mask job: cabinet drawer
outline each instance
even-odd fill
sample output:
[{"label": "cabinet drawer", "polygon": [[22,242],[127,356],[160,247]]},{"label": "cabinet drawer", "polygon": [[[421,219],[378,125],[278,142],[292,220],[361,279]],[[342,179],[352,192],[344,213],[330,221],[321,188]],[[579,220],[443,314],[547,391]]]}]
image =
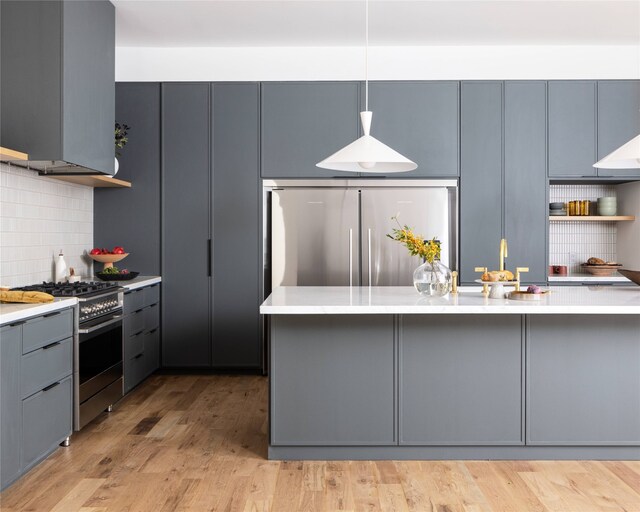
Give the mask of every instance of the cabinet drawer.
[{"label": "cabinet drawer", "polygon": [[143,352],[144,350],[144,340],[145,334],[143,330],[135,335],[131,336],[125,338],[124,345],[124,355],[125,359],[133,357]]},{"label": "cabinet drawer", "polygon": [[73,332],[73,312],[71,308],[66,310],[58,311],[36,318],[29,320],[22,326],[23,330],[23,339],[22,344],[23,354],[36,350],[53,342],[65,339],[72,336]]},{"label": "cabinet drawer", "polygon": [[139,310],[135,312],[128,315],[124,320],[124,335],[126,339],[137,334],[145,329],[145,310]]},{"label": "cabinet drawer", "polygon": [[70,435],[72,427],[72,378],[69,376],[50,388],[37,393],[26,399],[22,403],[23,432],[22,441],[22,468],[25,470],[53,451],[64,438]]},{"label": "cabinet drawer", "polygon": [[150,286],[144,288],[144,305],[146,306],[158,303],[160,299],[160,287],[159,283],[154,285]]},{"label": "cabinet drawer", "polygon": [[124,377],[124,383],[125,393],[128,392],[141,382],[145,378],[146,356],[145,351],[125,360]]},{"label": "cabinet drawer", "polygon": [[21,393],[23,399],[62,379],[68,376],[72,373],[72,368],[73,346],[72,338],[68,338],[62,341],[56,342],[22,356],[21,365]]},{"label": "cabinet drawer", "polygon": [[123,311],[125,315],[131,313],[144,307],[144,288],[134,290],[124,293],[124,300]]},{"label": "cabinet drawer", "polygon": [[148,331],[155,329],[160,326],[160,308],[158,304],[153,305],[148,307],[143,310],[145,315],[145,329]]},{"label": "cabinet drawer", "polygon": [[160,342],[160,332],[159,328],[155,328],[145,334],[144,339],[144,349],[145,371],[145,376],[149,375],[159,368]]}]

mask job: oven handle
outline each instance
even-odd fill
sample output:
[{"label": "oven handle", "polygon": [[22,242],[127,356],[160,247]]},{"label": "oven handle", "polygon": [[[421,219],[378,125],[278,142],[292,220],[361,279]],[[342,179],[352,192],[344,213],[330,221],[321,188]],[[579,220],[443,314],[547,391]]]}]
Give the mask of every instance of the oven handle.
[{"label": "oven handle", "polygon": [[81,334],[88,334],[107,326],[121,321],[123,315],[116,315],[109,320],[100,324],[91,327],[87,329],[80,329],[77,331]]}]

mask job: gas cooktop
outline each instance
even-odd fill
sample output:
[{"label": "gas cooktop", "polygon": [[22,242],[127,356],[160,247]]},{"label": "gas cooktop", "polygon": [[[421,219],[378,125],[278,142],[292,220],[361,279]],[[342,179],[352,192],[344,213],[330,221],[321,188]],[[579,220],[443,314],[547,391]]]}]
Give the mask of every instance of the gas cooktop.
[{"label": "gas cooktop", "polygon": [[86,282],[64,283],[44,282],[41,284],[15,288],[13,290],[28,291],[35,291],[44,292],[57,297],[89,297],[107,292],[120,290],[118,284],[106,282]]}]

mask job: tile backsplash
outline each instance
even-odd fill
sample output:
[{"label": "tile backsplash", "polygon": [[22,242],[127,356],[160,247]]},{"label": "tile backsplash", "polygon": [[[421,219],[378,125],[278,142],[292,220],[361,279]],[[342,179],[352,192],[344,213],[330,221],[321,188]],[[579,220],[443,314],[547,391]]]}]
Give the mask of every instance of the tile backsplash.
[{"label": "tile backsplash", "polygon": [[87,276],[92,274],[92,262],[83,253],[93,245],[93,188],[39,176],[36,172],[7,164],[0,164],[0,286],[19,286],[54,280],[54,261],[62,248],[68,268],[73,267],[78,275]]},{"label": "tile backsplash", "polygon": [[[617,261],[616,249],[617,222],[605,222],[573,221],[569,222],[553,221],[550,225],[549,250],[549,265],[567,265],[569,274],[582,273],[580,264],[586,262],[589,257],[598,257],[607,261]],[[596,207],[595,203],[599,197],[612,196],[617,198],[617,188],[612,185],[550,185],[549,202],[567,202],[573,200],[589,200],[595,202],[591,206],[593,212]]]}]

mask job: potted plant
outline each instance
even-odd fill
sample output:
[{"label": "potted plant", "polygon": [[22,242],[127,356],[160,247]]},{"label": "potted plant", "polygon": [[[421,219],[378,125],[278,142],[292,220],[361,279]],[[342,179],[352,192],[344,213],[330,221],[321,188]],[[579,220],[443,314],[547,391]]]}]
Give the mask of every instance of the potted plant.
[{"label": "potted plant", "polygon": [[130,128],[127,124],[122,124],[115,122],[115,158],[114,175],[116,174],[119,168],[119,163],[117,157],[121,154],[119,150],[124,148],[128,141],[127,133]]}]

